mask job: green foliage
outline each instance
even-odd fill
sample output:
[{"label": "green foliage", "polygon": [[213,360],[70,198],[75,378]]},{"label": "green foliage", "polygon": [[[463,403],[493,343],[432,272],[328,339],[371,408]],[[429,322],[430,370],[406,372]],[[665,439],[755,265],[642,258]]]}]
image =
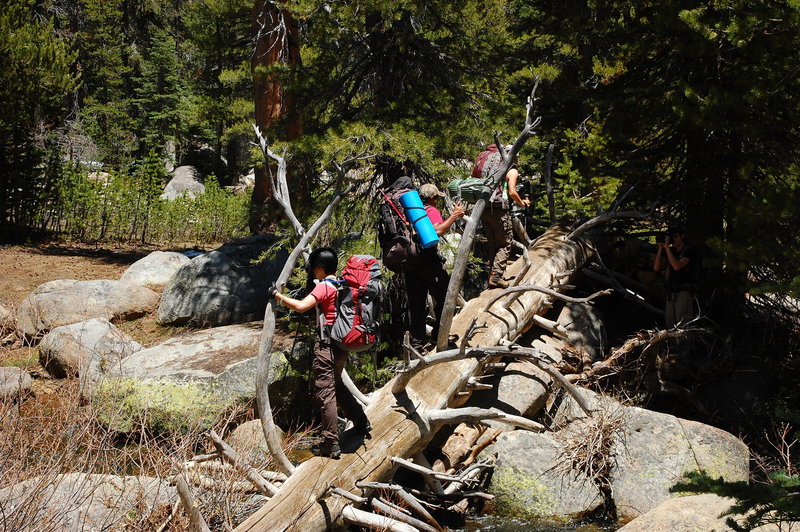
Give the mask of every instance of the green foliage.
[{"label": "green foliage", "polygon": [[[511,50],[512,79],[522,79],[532,63],[543,77],[546,99],[541,136],[553,138],[560,152],[556,180],[565,211],[575,213],[608,204],[609,199],[635,186],[628,198],[629,206],[646,209],[657,203],[665,219],[683,222],[691,234],[713,239],[714,261],[741,273],[738,290],[745,290],[744,271],[759,269],[760,284],[785,293],[797,287],[796,222],[796,194],[800,107],[791,95],[800,90],[800,57],[795,51],[800,43],[800,6],[792,1],[763,2],[752,0],[731,3],[643,2],[636,3],[528,2],[512,0],[513,33],[519,36],[518,46]],[[512,84],[512,89],[522,93],[523,87]]]},{"label": "green foliage", "polygon": [[[592,215],[633,187],[629,207],[648,208],[656,203],[665,220],[679,220],[711,244],[715,263],[736,274],[736,290],[798,295],[797,187],[800,105],[792,95],[800,92],[800,8],[795,1],[685,2],[527,2],[522,0],[340,1],[303,0],[282,5],[297,22],[301,64],[276,66],[303,124],[301,137],[270,139],[290,154],[290,188],[305,200],[296,207],[302,220],[317,215],[330,196],[332,181],[321,174],[335,162],[355,162],[353,176],[363,184],[319,240],[338,243],[345,231],[362,231],[364,240],[347,243],[372,249],[369,218],[374,209],[373,189],[395,175],[401,162],[417,179],[443,184],[467,171],[468,162],[499,130],[506,142],[520,130],[522,106],[536,78],[542,80],[535,112],[543,116],[541,130],[525,145],[520,161],[524,176],[540,172],[547,143],[558,145],[554,165],[558,214],[573,217]],[[202,234],[221,234],[238,207],[212,215],[208,202],[222,201],[222,190],[214,191],[199,203],[176,202],[168,208],[147,194],[148,178],[138,170],[151,152],[160,160],[191,160],[205,154],[201,169],[228,185],[261,158],[248,149],[253,113],[251,1],[244,0],[153,1],[86,0],[78,5],[12,0],[0,16],[0,131],[2,135],[0,208],[5,226],[48,228],[67,226],[82,238],[129,240],[182,238],[179,230],[152,226],[154,216],[191,219],[202,209]],[[102,162],[117,190],[80,182],[60,160]],[[52,131],[63,132],[59,154]]]},{"label": "green foliage", "polygon": [[151,150],[156,149],[164,151],[168,142],[176,143],[186,135],[182,135],[189,107],[187,90],[183,82],[180,59],[177,55],[177,44],[174,38],[162,29],[153,29],[147,50],[148,54],[141,60],[139,76],[134,77],[135,92],[131,102],[138,120],[136,128],[140,135],[142,145]]},{"label": "green foliage", "polygon": [[90,242],[102,241],[156,243],[199,243],[218,242],[246,234],[248,200],[246,196],[232,194],[220,187],[214,175],[205,179],[206,192],[194,198],[182,196],[173,201],[160,198],[165,175],[158,158],[152,156],[130,173],[113,172],[90,175],[75,167],[67,167],[52,185],[46,215],[40,221],[41,227],[61,233],[67,238]]},{"label": "green foliage", "polygon": [[135,41],[129,31],[124,3],[118,1],[86,0],[84,7],[83,16],[76,33],[78,63],[84,75],[84,85],[81,92],[82,104],[81,118],[89,135],[99,150],[98,159],[108,165],[119,167],[130,162],[138,145],[134,131],[134,120],[130,102],[133,70],[130,58],[130,43]]},{"label": "green foliage", "polygon": [[677,484],[669,490],[675,492],[702,493],[713,493],[719,496],[734,498],[737,502],[723,514],[729,516],[725,523],[738,532],[746,532],[770,523],[775,524],[800,521],[800,476],[782,471],[775,471],[770,474],[768,483],[726,482],[721,479],[714,479],[703,473],[695,472],[686,474],[686,481]]},{"label": "green foliage", "polygon": [[68,40],[56,32],[53,23],[36,12],[36,3],[29,0],[12,0],[4,3],[0,17],[0,237],[7,231],[24,228],[31,225],[31,220],[39,205],[39,192],[46,184],[46,173],[42,171],[53,143],[49,134],[63,119],[62,112],[67,106],[67,97],[77,88],[79,76],[71,69],[75,56]]},{"label": "green foliage", "polygon": [[368,390],[375,390],[380,388],[391,380],[395,375],[395,369],[399,361],[397,357],[387,357],[379,359],[378,354],[381,349],[377,348],[360,353],[351,353],[348,359],[348,364],[347,371],[355,383],[359,384],[360,388],[367,388]]}]

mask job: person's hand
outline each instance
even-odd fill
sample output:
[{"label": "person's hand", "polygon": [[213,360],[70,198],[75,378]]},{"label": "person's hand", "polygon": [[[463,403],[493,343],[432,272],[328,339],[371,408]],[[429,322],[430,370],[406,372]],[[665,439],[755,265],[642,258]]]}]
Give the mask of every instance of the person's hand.
[{"label": "person's hand", "polygon": [[268,297],[271,298],[275,298],[277,293],[279,292],[277,286],[273,283],[267,290]]},{"label": "person's hand", "polygon": [[530,207],[531,203],[530,199],[527,197],[523,199],[523,206],[526,207]]},{"label": "person's hand", "polygon": [[456,218],[460,218],[464,216],[465,214],[465,209],[461,202],[459,200],[459,202],[455,204],[452,213]]}]

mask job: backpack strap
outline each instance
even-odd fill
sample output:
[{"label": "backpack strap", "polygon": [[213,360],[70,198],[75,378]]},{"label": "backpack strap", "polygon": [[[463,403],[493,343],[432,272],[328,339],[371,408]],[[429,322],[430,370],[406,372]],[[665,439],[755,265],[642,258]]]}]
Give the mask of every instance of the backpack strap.
[{"label": "backpack strap", "polygon": [[[331,334],[332,324],[327,324],[327,319],[324,313],[320,313],[319,305],[315,306],[316,316],[316,320],[319,327],[320,336],[320,340],[325,343],[331,343]],[[329,279],[325,278],[321,282],[327,282],[337,291],[335,305],[338,308],[340,294],[344,280],[339,278],[335,279]],[[335,321],[336,312],[333,316]]]},{"label": "backpack strap", "polygon": [[381,193],[386,202],[388,203],[395,212],[401,219],[403,223],[408,224],[407,220],[403,213],[397,208],[392,200],[385,194],[383,190],[380,190]]}]

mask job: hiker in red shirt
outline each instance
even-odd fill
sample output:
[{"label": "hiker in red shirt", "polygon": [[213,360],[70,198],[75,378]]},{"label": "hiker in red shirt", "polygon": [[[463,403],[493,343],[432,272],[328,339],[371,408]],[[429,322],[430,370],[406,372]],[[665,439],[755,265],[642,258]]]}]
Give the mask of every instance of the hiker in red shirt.
[{"label": "hiker in red shirt", "polygon": [[[444,267],[444,259],[438,254],[438,247],[421,251],[419,258],[419,263],[415,263],[413,268],[406,268],[406,285],[408,301],[409,325],[412,346],[423,355],[427,353],[425,346],[428,342],[426,330],[427,300],[429,293],[436,303],[434,308],[435,320],[431,338],[435,340],[438,334],[439,322],[450,278]],[[464,216],[465,211],[461,203],[457,203],[448,218],[444,219],[436,206],[438,199],[445,195],[433,184],[423,184],[418,191],[423,202],[426,212],[438,235],[442,237],[456,220]]]},{"label": "hiker in red shirt", "polygon": [[[314,347],[314,358],[312,364],[312,370],[314,382],[314,397],[320,408],[323,441],[319,448],[319,455],[338,459],[341,455],[337,418],[337,401],[348,418],[353,421],[355,432],[367,435],[372,429],[362,407],[342,382],[341,376],[349,354],[328,340],[323,340],[324,335],[318,334]],[[338,262],[338,258],[333,248],[316,248],[309,257],[306,270],[316,283],[312,291],[301,300],[291,298],[275,291],[273,295],[278,302],[297,312],[305,312],[317,306],[327,325],[332,325],[336,316],[337,290],[335,283],[340,282],[336,276]]]}]

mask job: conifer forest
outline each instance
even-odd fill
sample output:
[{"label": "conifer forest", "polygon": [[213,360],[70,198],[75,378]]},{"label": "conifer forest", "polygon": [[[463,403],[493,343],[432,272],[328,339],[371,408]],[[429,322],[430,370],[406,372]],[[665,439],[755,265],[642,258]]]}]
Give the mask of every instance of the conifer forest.
[{"label": "conifer forest", "polygon": [[[800,521],[800,213],[800,3],[796,0],[608,0],[10,0],[4,0],[0,9],[0,273],[10,276],[0,299],[0,366],[22,366],[22,353],[38,353],[39,375],[54,374],[38,343],[49,330],[22,331],[23,294],[12,298],[10,251],[62,249],[207,251],[243,237],[273,239],[251,261],[298,263],[271,279],[302,299],[305,276],[300,267],[313,246],[333,246],[343,257],[363,253],[381,258],[377,225],[382,190],[402,175],[447,192],[450,181],[469,177],[475,157],[489,144],[508,145],[531,204],[516,215],[524,236],[512,251],[518,287],[494,298],[483,262],[486,242],[470,204],[439,245],[452,278],[438,339],[432,336],[428,361],[462,386],[432,397],[438,381],[401,335],[402,277],[384,271],[386,330],[376,353],[351,357],[347,372],[365,395],[366,412],[381,413],[359,462],[322,462],[314,476],[282,454],[270,420],[262,425],[278,479],[247,470],[218,436],[243,417],[268,417],[271,398],[264,398],[271,353],[313,336],[314,321],[267,301],[266,285],[257,315],[241,322],[264,319],[253,402],[183,439],[168,429],[123,431],[108,447],[150,449],[147,460],[126,456],[124,468],[164,472],[175,448],[189,461],[201,446],[237,471],[236,483],[253,482],[265,499],[247,511],[219,510],[207,497],[190,506],[201,487],[180,477],[176,484],[184,510],[129,518],[130,530],[271,530],[319,530],[347,523],[351,530],[457,530],[476,505],[451,498],[430,465],[453,436],[447,411],[466,424],[466,396],[486,388],[475,377],[498,360],[541,365],[532,329],[554,336],[564,359],[543,370],[584,408],[574,389],[581,386],[624,403],[724,429],[749,446],[750,478],[734,482],[708,471],[692,472],[674,490],[732,497],[741,519],[727,525],[739,531]],[[696,252],[697,318],[685,327],[664,326],[664,291],[652,262],[666,233],[677,226]],[[9,428],[23,418],[24,402],[0,395],[0,528],[28,522],[4,502],[5,490],[36,477]],[[566,327],[547,312],[567,302],[600,308],[604,346],[593,361],[574,354]],[[599,470],[585,465],[603,503],[588,518],[601,530],[615,530],[628,520],[607,460]],[[179,333],[163,317],[163,299],[156,324],[124,329],[145,347]],[[300,434],[315,423],[291,418],[293,405],[279,398],[275,423]],[[171,180],[188,172],[202,181],[203,193],[170,195]],[[506,422],[526,430],[554,420],[523,412]],[[419,398],[420,422],[390,417]],[[503,490],[486,495],[489,513],[503,511]],[[499,469],[474,487],[476,493],[503,479]],[[456,198],[444,196],[439,207],[446,220]],[[315,481],[331,483],[326,492],[303,492]],[[489,428],[471,442],[475,461]],[[521,308],[516,326],[503,313],[516,304]],[[473,485],[459,476],[457,495]],[[382,500],[393,490],[404,502]]]}]

